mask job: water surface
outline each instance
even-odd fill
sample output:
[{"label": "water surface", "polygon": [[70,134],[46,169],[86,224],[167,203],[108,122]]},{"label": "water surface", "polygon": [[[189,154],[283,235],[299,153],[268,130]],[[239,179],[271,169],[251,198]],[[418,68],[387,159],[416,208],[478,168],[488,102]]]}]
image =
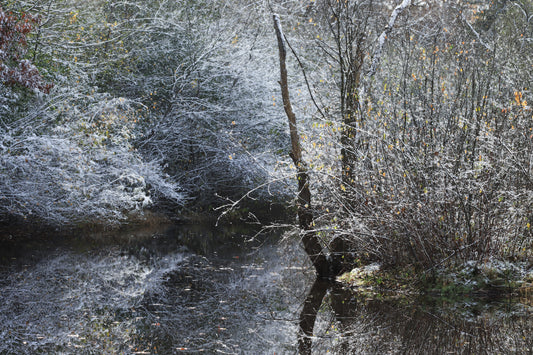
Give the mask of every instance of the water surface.
[{"label": "water surface", "polygon": [[175,226],[109,235],[71,236],[20,242],[15,239],[0,243],[0,354],[62,353],[67,354],[181,354],[185,353],[262,354],[330,353],[337,354],[441,354],[445,353],[484,354],[526,354],[533,352],[531,301],[501,300],[467,300],[451,303],[436,299],[416,300],[359,297],[337,285],[324,282],[315,282],[305,255],[295,238],[280,238],[280,233],[256,234],[256,230],[241,227],[219,229],[203,226]]}]

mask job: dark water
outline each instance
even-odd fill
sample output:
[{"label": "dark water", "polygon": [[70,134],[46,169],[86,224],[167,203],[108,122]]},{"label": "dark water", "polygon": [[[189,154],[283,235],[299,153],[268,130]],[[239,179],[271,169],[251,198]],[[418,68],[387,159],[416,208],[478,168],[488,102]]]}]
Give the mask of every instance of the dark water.
[{"label": "dark water", "polygon": [[304,254],[294,239],[284,239],[274,233],[255,236],[254,230],[239,228],[217,230],[199,225],[98,236],[74,236],[30,242],[6,241],[0,243],[0,354],[291,354],[302,353],[325,354],[529,354],[533,352],[533,322],[531,302],[501,299],[491,302],[476,300],[448,303],[438,300],[382,300],[359,297],[333,284],[314,281]]}]

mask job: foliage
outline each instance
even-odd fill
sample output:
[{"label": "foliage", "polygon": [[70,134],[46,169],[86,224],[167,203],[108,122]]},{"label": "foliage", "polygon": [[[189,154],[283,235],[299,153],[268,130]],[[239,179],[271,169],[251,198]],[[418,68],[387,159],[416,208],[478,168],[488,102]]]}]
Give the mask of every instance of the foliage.
[{"label": "foliage", "polygon": [[26,88],[33,89],[37,89],[48,94],[52,86],[51,84],[45,84],[37,68],[28,59],[24,59],[27,52],[27,37],[34,27],[39,25],[40,19],[38,16],[34,16],[26,12],[15,14],[11,11],[5,12],[0,6],[0,82],[4,85],[20,85]]}]

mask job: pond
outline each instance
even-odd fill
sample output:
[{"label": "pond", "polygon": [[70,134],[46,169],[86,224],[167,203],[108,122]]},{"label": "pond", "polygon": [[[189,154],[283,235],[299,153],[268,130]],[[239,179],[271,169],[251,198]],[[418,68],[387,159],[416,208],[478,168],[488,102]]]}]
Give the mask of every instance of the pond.
[{"label": "pond", "polygon": [[466,300],[450,303],[437,299],[414,300],[361,297],[335,284],[314,281],[307,258],[294,237],[282,238],[279,232],[257,234],[252,228],[236,227],[217,229],[205,226],[168,226],[107,235],[73,236],[19,241],[15,239],[0,241],[0,354],[195,354],[199,353],[246,354],[394,354],[399,353],[520,354],[533,352],[533,323],[531,300]]}]

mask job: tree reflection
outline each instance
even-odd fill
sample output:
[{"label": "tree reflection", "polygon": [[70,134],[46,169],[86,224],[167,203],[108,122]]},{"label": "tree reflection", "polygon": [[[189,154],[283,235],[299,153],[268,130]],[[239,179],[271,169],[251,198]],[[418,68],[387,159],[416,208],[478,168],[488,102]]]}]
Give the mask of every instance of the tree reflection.
[{"label": "tree reflection", "polygon": [[360,294],[344,289],[338,285],[318,280],[313,285],[304,303],[299,320],[298,349],[300,354],[324,353],[341,354],[410,353],[432,354],[437,353],[472,354],[515,353],[533,353],[533,341],[531,337],[533,326],[532,307],[506,299],[493,300],[467,299],[451,302],[442,299],[430,298],[420,298],[416,299],[398,298],[379,299],[379,295],[364,297]]},{"label": "tree reflection", "polygon": [[324,297],[328,289],[331,285],[331,283],[320,279],[316,279],[304,303],[303,308],[300,314],[298,341],[298,349],[300,354],[311,354],[312,339],[314,326],[316,318]]},{"label": "tree reflection", "polygon": [[[354,316],[354,312],[356,309],[356,299],[352,297],[353,293],[342,287],[337,283],[333,283],[329,281],[321,279],[316,279],[311,288],[304,303],[299,320],[298,349],[300,354],[311,354],[312,350],[313,335],[316,319],[320,309],[325,303],[330,306],[334,314],[334,318],[341,321]],[[328,299],[324,302],[324,298]],[[328,297],[325,297],[327,293]]]}]

